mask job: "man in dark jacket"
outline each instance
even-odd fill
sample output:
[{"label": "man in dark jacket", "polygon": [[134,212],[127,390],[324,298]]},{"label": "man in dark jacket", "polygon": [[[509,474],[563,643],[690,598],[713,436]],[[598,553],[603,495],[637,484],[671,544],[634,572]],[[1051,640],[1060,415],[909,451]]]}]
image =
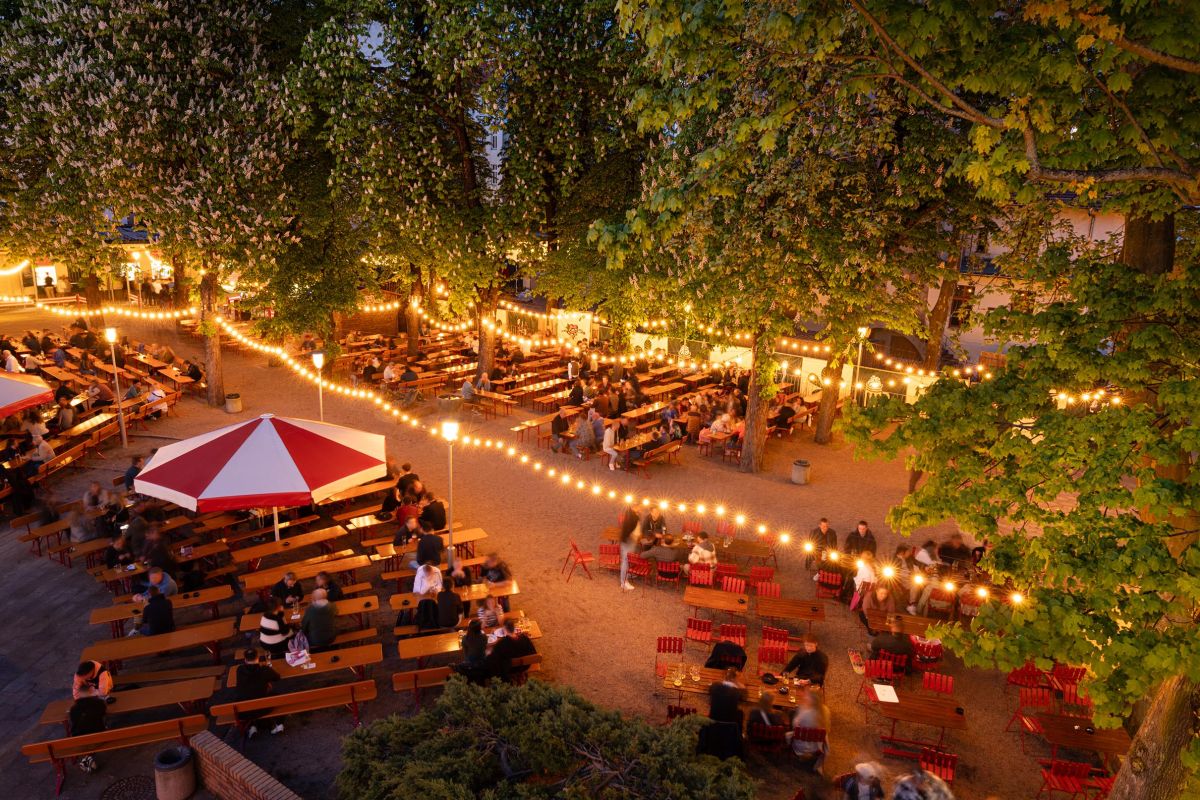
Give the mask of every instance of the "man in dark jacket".
[{"label": "man in dark jacket", "polygon": [[[236,681],[235,700],[240,701],[256,700],[269,695],[274,684],[280,680],[279,674],[271,667],[261,663],[260,653],[255,648],[247,648],[243,654],[244,662],[236,667]],[[264,715],[262,711],[239,713],[239,721],[253,721]],[[283,722],[278,722],[269,732],[274,735],[284,731]],[[257,728],[251,723],[246,732],[247,739],[253,737],[257,732]]]},{"label": "man in dark jacket", "polygon": [[435,531],[446,529],[447,523],[447,515],[445,505],[431,493],[427,491],[422,499],[422,508],[419,518],[421,525],[428,523],[430,530]]},{"label": "man in dark jacket", "polygon": [[823,685],[828,666],[828,656],[820,650],[816,639],[813,635],[809,634],[804,637],[802,649],[788,662],[783,671],[784,676],[791,675],[797,678],[819,686]]},{"label": "man in dark jacket", "polygon": [[[80,736],[102,732],[105,728],[105,719],[107,708],[107,703],[103,698],[94,696],[87,696],[76,699],[68,713],[69,736]],[[77,762],[81,771],[87,774],[95,772],[98,766],[93,755],[88,754],[81,757]]]},{"label": "man in dark jacket", "polygon": [[437,621],[440,628],[452,629],[456,627],[462,618],[463,614],[463,603],[458,594],[454,591],[452,581],[446,579],[436,597],[437,605]]},{"label": "man in dark jacket", "polygon": [[423,523],[421,527],[423,532],[418,540],[415,557],[409,566],[413,569],[417,569],[421,564],[430,563],[437,565],[442,562],[445,549],[445,544],[441,536],[433,532],[432,528]]},{"label": "man in dark jacket", "polygon": [[170,600],[162,594],[156,586],[152,585],[146,589],[148,600],[142,611],[142,623],[137,630],[144,635],[156,635],[175,631],[175,624],[173,616],[173,606]]},{"label": "man in dark jacket", "polygon": [[876,540],[865,520],[860,520],[857,525],[856,530],[850,532],[847,538],[845,548],[846,554],[853,557],[864,551],[876,556]]},{"label": "man in dark jacket", "polygon": [[279,598],[285,606],[297,604],[304,598],[305,591],[293,572],[288,572],[272,587],[271,594]]}]

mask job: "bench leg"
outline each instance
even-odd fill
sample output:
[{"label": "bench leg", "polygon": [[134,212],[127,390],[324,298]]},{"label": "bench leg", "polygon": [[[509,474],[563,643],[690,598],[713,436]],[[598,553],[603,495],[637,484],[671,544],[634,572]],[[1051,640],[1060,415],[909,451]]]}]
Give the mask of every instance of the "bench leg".
[{"label": "bench leg", "polygon": [[60,796],[62,787],[65,781],[65,762],[59,758],[53,758],[52,763],[55,773],[55,797]]},{"label": "bench leg", "polygon": [[349,704],[354,720],[354,725],[356,728],[361,726],[361,722],[358,705],[354,699]]}]

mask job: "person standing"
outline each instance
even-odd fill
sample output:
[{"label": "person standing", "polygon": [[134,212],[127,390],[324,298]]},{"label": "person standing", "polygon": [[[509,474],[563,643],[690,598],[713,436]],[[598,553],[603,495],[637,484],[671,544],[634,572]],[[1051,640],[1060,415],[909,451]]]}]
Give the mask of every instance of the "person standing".
[{"label": "person standing", "polygon": [[636,549],[640,536],[640,530],[641,524],[639,514],[634,507],[630,506],[625,512],[621,520],[619,531],[620,569],[620,585],[623,590],[633,590],[634,586],[628,581],[628,563],[629,555]]},{"label": "person standing", "polygon": [[838,540],[836,531],[830,526],[827,518],[822,517],[810,534],[810,539],[814,546],[814,553],[807,555],[805,561],[805,569],[811,569],[815,559],[819,559],[823,561],[827,553],[838,549]]}]

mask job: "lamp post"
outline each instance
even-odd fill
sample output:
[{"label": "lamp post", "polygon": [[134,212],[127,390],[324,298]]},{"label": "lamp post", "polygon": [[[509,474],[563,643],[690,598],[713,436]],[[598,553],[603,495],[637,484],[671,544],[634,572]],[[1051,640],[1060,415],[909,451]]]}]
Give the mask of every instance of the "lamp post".
[{"label": "lamp post", "polygon": [[448,473],[447,522],[448,539],[447,564],[452,570],[454,564],[453,519],[454,500],[453,495],[453,448],[459,434],[459,423],[452,419],[442,420],[440,429],[441,435],[448,443]]},{"label": "lamp post", "polygon": [[320,421],[324,422],[323,411],[323,377],[322,370],[325,360],[324,353],[316,350],[312,355],[312,363],[317,372],[318,378],[319,416]]},{"label": "lamp post", "polygon": [[860,327],[857,329],[858,339],[858,348],[852,384],[852,396],[857,403],[859,370],[862,360],[864,343],[871,330],[866,327]]},{"label": "lamp post", "polygon": [[119,370],[116,357],[116,349],[118,338],[116,327],[107,327],[104,332],[105,340],[109,343],[114,371],[113,374],[117,408],[122,445],[123,450],[128,448],[127,432],[123,409],[123,398],[121,392],[119,380]]}]

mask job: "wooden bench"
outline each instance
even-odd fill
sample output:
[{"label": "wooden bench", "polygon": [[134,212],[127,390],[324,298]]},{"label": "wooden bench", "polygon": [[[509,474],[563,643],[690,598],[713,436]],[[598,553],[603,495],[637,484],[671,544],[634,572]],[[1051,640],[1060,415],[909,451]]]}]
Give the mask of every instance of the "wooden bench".
[{"label": "wooden bench", "polygon": [[682,448],[682,443],[677,440],[644,453],[641,458],[633,462],[633,466],[637,468],[642,477],[649,479],[648,465],[657,461],[667,463],[673,460],[678,464],[678,454]]},{"label": "wooden bench", "polygon": [[[270,537],[273,541],[274,535],[274,525],[267,526],[235,532],[220,537],[226,544],[231,545],[261,536]],[[281,520],[278,527],[281,532],[304,526],[320,519],[319,515],[311,514],[290,520]]]},{"label": "wooden bench", "polygon": [[19,541],[30,543],[30,552],[35,552],[37,556],[42,556],[42,540],[52,536],[56,537],[56,544],[62,544],[64,537],[69,535],[70,521],[64,518],[52,523],[38,527],[19,537]]},{"label": "wooden bench", "polygon": [[377,698],[377,689],[374,680],[368,680],[316,689],[267,696],[262,698],[213,706],[210,711],[217,725],[231,724],[236,726],[243,739],[253,720],[240,720],[240,715],[249,712],[258,712],[257,719],[276,717],[343,706],[347,706],[353,715],[355,727],[360,726],[359,704]]},{"label": "wooden bench", "polygon": [[411,692],[417,709],[420,709],[421,697],[421,690],[443,686],[455,672],[454,668],[442,666],[394,673],[392,677],[393,690],[397,693],[406,692]]},{"label": "wooden bench", "polygon": [[131,672],[123,672],[113,675],[114,686],[127,686],[132,684],[151,683],[167,683],[207,677],[216,678],[222,677],[228,668],[224,665],[208,666],[153,671]]},{"label": "wooden bench", "polygon": [[99,537],[85,542],[76,543],[68,541],[51,546],[48,551],[48,557],[58,557],[59,561],[69,568],[73,566],[73,558],[84,557],[87,569],[95,567],[100,555],[104,553],[109,545],[109,540],[105,537]]},{"label": "wooden bench", "polygon": [[28,757],[30,763],[51,763],[55,771],[55,796],[59,795],[65,779],[67,761],[91,754],[168,741],[178,739],[185,747],[192,736],[208,729],[208,719],[202,715],[193,715],[174,719],[106,730],[102,732],[33,743],[22,746],[21,752]]}]

